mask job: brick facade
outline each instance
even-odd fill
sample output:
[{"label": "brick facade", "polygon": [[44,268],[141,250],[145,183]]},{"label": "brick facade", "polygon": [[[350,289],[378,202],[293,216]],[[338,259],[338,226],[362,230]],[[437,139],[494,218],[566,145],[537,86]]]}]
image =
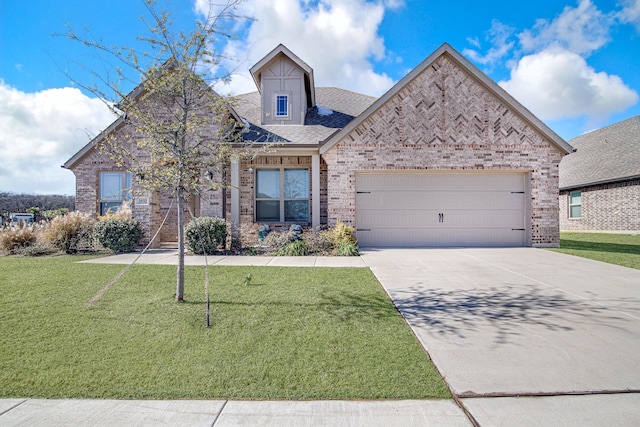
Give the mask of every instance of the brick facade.
[{"label": "brick facade", "polygon": [[472,76],[444,54],[391,98],[323,155],[328,167],[328,221],[330,225],[339,220],[355,227],[355,176],[357,171],[377,170],[410,171],[420,170],[429,171],[520,171],[530,173],[531,219],[531,246],[557,246],[559,242],[558,193],[558,166],[563,154],[529,124],[511,107],[490,92]]},{"label": "brick facade", "polygon": [[[640,231],[640,179],[631,180],[595,186],[585,187],[560,192],[560,229],[564,231],[578,230],[583,231]],[[573,191],[581,191],[582,212],[580,218],[569,218],[569,194]]]},{"label": "brick facade", "polygon": [[[144,237],[142,243],[147,244],[160,227],[166,215],[165,223],[158,237],[151,247],[159,247],[162,242],[177,242],[177,207],[168,191],[160,191],[150,192],[145,190],[137,176],[132,176],[133,197],[132,204],[133,217],[143,224]],[[99,200],[100,172],[111,171],[125,171],[127,167],[119,167],[109,155],[97,149],[92,149],[79,161],[71,167],[76,179],[76,210],[89,214],[96,218],[99,212]],[[206,192],[191,203],[192,210],[196,215],[219,216],[223,214],[222,190]],[[112,132],[111,137],[116,139],[117,143],[135,150],[132,138],[133,132],[130,125],[123,125]],[[185,206],[185,222],[191,218]],[[219,180],[219,174],[215,174],[214,181]],[[148,204],[141,203],[145,198]],[[167,215],[170,206],[172,211]]]}]

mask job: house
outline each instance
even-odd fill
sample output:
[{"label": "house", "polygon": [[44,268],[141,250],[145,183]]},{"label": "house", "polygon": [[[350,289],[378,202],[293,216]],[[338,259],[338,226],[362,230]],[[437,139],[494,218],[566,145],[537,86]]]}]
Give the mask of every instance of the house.
[{"label": "house", "polygon": [[[270,143],[270,148],[256,157],[232,162],[227,169],[228,191],[209,191],[191,204],[197,215],[225,216],[236,231],[266,223],[276,227],[294,223],[308,226],[333,225],[339,220],[354,227],[361,246],[553,246],[559,245],[558,164],[573,148],[449,45],[445,43],[379,99],[336,88],[316,87],[312,68],[282,44],[278,46],[249,70],[259,91],[238,97],[233,109],[244,123],[241,137],[257,146]],[[63,165],[73,171],[77,180],[77,209],[92,213],[132,197],[134,214],[148,225],[148,234],[156,231],[169,203],[168,195],[148,194],[140,198],[124,190],[118,200],[103,198],[115,189],[136,188],[136,178],[120,169],[93,148],[100,135]],[[128,132],[126,125],[117,121],[102,133]],[[175,230],[160,233],[163,240],[171,239]]]},{"label": "house", "polygon": [[572,139],[569,143],[575,148],[575,152],[565,157],[560,164],[560,230],[603,231],[640,231],[640,115],[631,118]]}]

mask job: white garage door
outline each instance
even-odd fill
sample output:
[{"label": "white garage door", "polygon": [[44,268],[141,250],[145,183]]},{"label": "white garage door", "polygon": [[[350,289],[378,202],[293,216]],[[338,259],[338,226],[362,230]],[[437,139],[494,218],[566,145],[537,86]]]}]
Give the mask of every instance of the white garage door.
[{"label": "white garage door", "polygon": [[356,230],[360,245],[385,247],[402,246],[524,246],[527,241],[525,214],[526,210],[526,175],[518,173],[507,174],[487,173],[459,174],[451,173],[429,174],[357,173],[356,178]]}]

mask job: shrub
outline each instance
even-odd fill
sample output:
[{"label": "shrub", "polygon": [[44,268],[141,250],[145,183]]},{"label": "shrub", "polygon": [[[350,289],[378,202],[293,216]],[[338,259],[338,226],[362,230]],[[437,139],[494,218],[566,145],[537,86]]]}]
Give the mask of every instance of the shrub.
[{"label": "shrub", "polygon": [[289,243],[293,242],[297,240],[299,236],[295,232],[291,231],[284,231],[280,232],[272,231],[263,239],[262,244],[263,247],[277,251],[279,250]]},{"label": "shrub", "polygon": [[192,252],[196,254],[213,253],[221,246],[225,246],[227,235],[227,225],[225,219],[214,217],[201,217],[189,222],[185,229],[185,237],[187,248]]},{"label": "shrub", "polygon": [[309,248],[309,252],[311,253],[323,255],[329,254],[331,250],[331,243],[326,233],[314,230],[307,230],[302,234],[302,238],[307,244]]},{"label": "shrub", "polygon": [[50,210],[46,210],[42,212],[42,216],[48,220],[50,220],[54,218],[54,217],[66,215],[68,212],[69,214],[69,209],[65,208],[57,208],[59,209]]},{"label": "shrub", "polygon": [[129,252],[135,249],[140,242],[143,236],[143,231],[140,222],[134,219],[128,219],[112,217],[110,216],[97,222],[94,228],[94,236],[102,246],[115,252]]},{"label": "shrub", "polygon": [[0,248],[12,254],[15,254],[23,248],[28,247],[36,243],[37,237],[37,232],[33,226],[25,226],[23,227],[10,227],[5,229],[0,232]]},{"label": "shrub", "polygon": [[357,245],[357,240],[355,236],[353,227],[346,226],[343,222],[339,220],[335,225],[335,226],[326,231],[326,234],[331,243],[335,247],[337,247],[339,243],[353,243]]},{"label": "shrub", "polygon": [[25,256],[29,257],[33,257],[54,254],[56,251],[56,249],[46,243],[36,241],[35,243],[29,246],[21,247],[14,251],[15,255]]},{"label": "shrub", "polygon": [[339,242],[336,248],[336,255],[339,256],[358,256],[359,252],[356,244],[352,242]]},{"label": "shrub", "polygon": [[89,215],[76,211],[66,215],[55,217],[44,229],[43,236],[45,240],[56,248],[70,254],[78,252],[89,251],[94,250],[93,237],[93,229],[95,222]]},{"label": "shrub", "polygon": [[297,240],[286,244],[277,251],[275,255],[278,256],[306,256],[309,252],[309,248],[306,242],[302,240]]}]

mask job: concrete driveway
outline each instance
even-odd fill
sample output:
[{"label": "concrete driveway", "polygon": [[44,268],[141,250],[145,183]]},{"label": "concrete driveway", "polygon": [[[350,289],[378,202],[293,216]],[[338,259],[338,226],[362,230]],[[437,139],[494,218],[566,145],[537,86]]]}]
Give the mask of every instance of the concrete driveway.
[{"label": "concrete driveway", "polygon": [[[583,425],[587,416],[596,425],[614,420],[616,425],[637,425],[640,415],[640,271],[538,249],[526,248],[505,249],[400,249],[364,250],[362,257],[388,292],[451,387],[482,425],[493,425],[518,420],[519,425],[556,424],[563,410],[569,419],[562,418],[563,425]],[[531,396],[513,400],[512,396]],[[554,406],[552,413],[544,413]]]}]

